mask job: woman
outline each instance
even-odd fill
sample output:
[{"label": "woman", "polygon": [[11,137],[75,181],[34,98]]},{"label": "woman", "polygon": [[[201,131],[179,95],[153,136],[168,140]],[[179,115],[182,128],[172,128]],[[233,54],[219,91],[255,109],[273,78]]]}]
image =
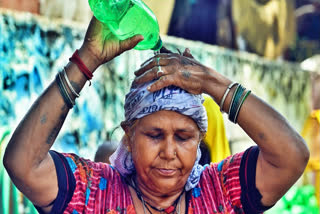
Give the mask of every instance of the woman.
[{"label": "woman", "polygon": [[[116,56],[132,48],[144,38],[138,35],[124,41],[117,40],[112,34],[102,30],[102,25],[94,17],[90,23],[82,48],[71,57],[70,62],[36,101],[15,131],[7,147],[4,159],[4,164],[14,183],[38,208],[41,213],[259,213],[271,206],[293,185],[303,172],[309,157],[309,152],[303,140],[277,112],[249,92],[212,69],[205,66],[194,60],[187,49],[183,55],[175,54],[160,54],[146,61],[136,73],[136,77],[126,98],[125,107],[125,120],[122,124],[125,134],[121,144],[111,159],[114,167],[101,163],[95,163],[72,154],[61,154],[53,151],[49,151],[69,111],[83,86],[98,66],[111,60]],[[207,129],[207,120],[200,93],[205,93],[214,98],[223,111],[228,111],[231,120],[238,123],[258,145],[226,159],[218,164],[212,164],[205,168],[197,164],[200,157],[198,145]]]}]

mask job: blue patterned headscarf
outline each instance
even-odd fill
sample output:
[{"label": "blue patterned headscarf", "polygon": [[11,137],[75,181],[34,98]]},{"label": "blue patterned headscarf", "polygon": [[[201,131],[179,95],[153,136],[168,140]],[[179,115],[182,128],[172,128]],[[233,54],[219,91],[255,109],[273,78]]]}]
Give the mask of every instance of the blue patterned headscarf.
[{"label": "blue patterned headscarf", "polygon": [[[125,121],[128,122],[133,121],[158,111],[165,110],[174,111],[189,117],[193,119],[197,125],[200,131],[205,133],[207,130],[207,116],[205,108],[202,104],[204,100],[202,96],[191,94],[181,88],[174,86],[166,87],[158,91],[151,93],[147,89],[155,80],[144,84],[136,85],[132,85],[130,92],[126,95],[125,104]],[[126,147],[122,141],[114,154],[110,158],[111,164],[124,176],[132,174],[135,170],[130,152],[128,152]],[[198,147],[196,160],[185,187],[186,191],[187,191],[193,188],[198,184],[203,168],[202,166],[198,164],[201,156],[200,148]]]}]

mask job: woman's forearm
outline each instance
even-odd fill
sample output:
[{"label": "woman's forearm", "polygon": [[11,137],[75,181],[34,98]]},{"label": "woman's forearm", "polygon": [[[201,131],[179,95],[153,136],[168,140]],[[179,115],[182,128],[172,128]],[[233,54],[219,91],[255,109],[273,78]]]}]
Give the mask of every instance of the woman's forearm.
[{"label": "woman's forearm", "polygon": [[[47,206],[56,198],[58,191],[58,185],[56,171],[53,160],[48,152],[55,140],[73,103],[74,98],[81,90],[87,80],[85,76],[90,79],[92,75],[88,72],[94,72],[98,66],[111,60],[125,51],[129,50],[136,46],[138,42],[142,41],[143,37],[139,35],[121,41],[113,35],[109,29],[104,25],[93,17],[88,27],[83,44],[78,53],[81,60],[74,60],[66,66],[67,77],[70,81],[70,85],[63,74],[47,88],[34,104],[16,129],[6,149],[4,160],[4,164],[12,180],[19,189],[35,204],[46,209],[49,213],[51,208]],[[76,63],[80,66],[86,75],[82,74]],[[69,89],[74,88],[76,93]],[[90,70],[84,69],[86,67]]]},{"label": "woman's forearm", "polygon": [[[288,189],[295,183],[302,174],[308,161],[309,155],[308,149],[303,139],[289,124],[282,115],[281,115],[266,103],[251,93],[244,102],[238,114],[237,122],[248,135],[259,147],[260,151],[257,162],[256,175],[256,185],[263,197],[261,201],[265,206],[272,205],[283,196]],[[215,98],[218,104],[220,103],[224,93],[231,81],[224,78],[213,78],[214,80],[209,85],[208,93]],[[232,97],[236,90],[236,86],[234,86],[226,98],[222,109],[227,113],[232,102]]]},{"label": "woman's forearm", "polygon": [[243,129],[259,146],[265,160],[269,161],[271,165],[281,168],[291,167],[297,169],[303,170],[308,160],[309,153],[306,145],[303,139],[293,128],[282,115],[277,112],[270,106],[254,95],[252,94],[245,101],[239,113],[238,122]]},{"label": "woman's forearm", "polygon": [[[282,115],[281,115],[270,106],[252,93],[247,98],[243,104],[239,112],[237,122],[248,135],[259,147],[264,156],[265,160],[277,167],[282,168],[291,167],[298,168],[297,165],[305,166],[308,155],[308,150],[302,137],[293,129]],[[233,87],[227,97],[223,108],[225,112],[228,112],[232,97],[236,87]],[[283,155],[285,151],[286,156]]]},{"label": "woman's forearm", "polygon": [[[4,163],[10,174],[14,173],[23,174],[33,168],[36,168],[46,157],[58,134],[62,126],[69,111],[69,109],[65,103],[61,95],[56,81],[53,81],[50,85],[35,102],[16,129],[7,147],[4,159]],[[79,93],[86,81],[85,76],[80,71],[76,64],[70,63],[66,66],[66,73],[69,80],[74,89]],[[88,61],[89,57],[86,57],[85,53],[80,51],[79,54],[90,70],[95,70],[96,66],[92,62]],[[67,89],[72,99],[75,99],[71,91]]]},{"label": "woman's forearm", "polygon": [[[239,112],[237,120],[238,123],[241,127],[251,138],[255,143],[259,145],[261,152],[265,153],[265,157],[270,163],[280,167],[285,166],[292,161],[294,162],[291,157],[283,158],[283,151],[294,154],[295,158],[301,157],[303,164],[305,164],[305,157],[308,150],[302,138],[288,123],[282,116],[269,105],[251,93],[244,102]],[[216,102],[220,104],[222,97],[231,81],[212,70],[210,70],[211,75],[208,79],[206,91],[208,94],[215,98]],[[236,86],[234,86],[227,95],[223,107],[224,112],[228,112]]]}]

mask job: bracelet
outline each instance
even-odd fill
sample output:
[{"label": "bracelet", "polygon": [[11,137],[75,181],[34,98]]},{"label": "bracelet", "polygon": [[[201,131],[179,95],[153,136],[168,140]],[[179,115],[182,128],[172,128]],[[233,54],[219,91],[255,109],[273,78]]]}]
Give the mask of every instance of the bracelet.
[{"label": "bracelet", "polygon": [[58,85],[60,85],[59,87],[61,88],[64,93],[63,93],[65,97],[66,97],[69,102],[69,107],[72,108],[75,104],[75,103],[72,99],[69,93],[68,92],[64,82],[63,82],[60,71],[58,74],[59,80],[58,82],[61,83]]},{"label": "bracelet", "polygon": [[56,81],[61,95],[64,101],[67,106],[67,107],[71,109],[75,103],[73,101],[70,97],[68,93],[60,76],[60,74],[59,72],[56,76]]},{"label": "bracelet", "polygon": [[235,117],[235,123],[237,123],[237,118],[241,107],[245,100],[251,92],[251,90],[248,90],[243,97],[241,102],[239,106],[238,107]]},{"label": "bracelet", "polygon": [[220,111],[223,112],[225,112],[223,110],[223,106],[226,98],[228,94],[233,86],[238,84],[240,83],[231,83],[227,88],[222,98],[219,107],[220,105]]},{"label": "bracelet", "polygon": [[238,90],[239,90],[240,84],[238,84],[233,94],[231,101],[229,105],[228,116],[229,114],[228,118],[230,119],[230,115],[232,106],[234,102],[234,100]]},{"label": "bracelet", "polygon": [[65,80],[69,88],[73,94],[77,97],[81,96],[75,91],[75,90],[71,84],[66,73],[65,67],[62,72]]},{"label": "bracelet", "polygon": [[241,101],[241,98],[245,90],[245,88],[240,84],[239,84],[236,90],[233,95],[232,101],[231,101],[229,109],[229,120],[233,122],[233,123],[237,123],[235,121],[235,116],[239,105]]},{"label": "bracelet", "polygon": [[[84,75],[87,79],[87,80],[91,80],[93,76],[92,72],[91,72],[83,62],[79,56],[78,51],[78,49],[77,49],[69,60],[70,61],[76,64],[79,69]],[[90,84],[91,86],[91,81]]]}]

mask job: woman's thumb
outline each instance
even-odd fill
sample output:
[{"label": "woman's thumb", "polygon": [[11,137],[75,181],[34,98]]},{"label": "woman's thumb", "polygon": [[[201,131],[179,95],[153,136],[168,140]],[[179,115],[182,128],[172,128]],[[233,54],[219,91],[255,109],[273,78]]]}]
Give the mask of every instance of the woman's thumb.
[{"label": "woman's thumb", "polygon": [[132,37],[122,41],[120,41],[120,46],[121,50],[125,51],[128,50],[129,50],[133,48],[140,42],[145,38],[141,35],[136,35]]}]

